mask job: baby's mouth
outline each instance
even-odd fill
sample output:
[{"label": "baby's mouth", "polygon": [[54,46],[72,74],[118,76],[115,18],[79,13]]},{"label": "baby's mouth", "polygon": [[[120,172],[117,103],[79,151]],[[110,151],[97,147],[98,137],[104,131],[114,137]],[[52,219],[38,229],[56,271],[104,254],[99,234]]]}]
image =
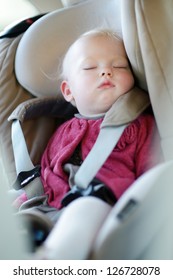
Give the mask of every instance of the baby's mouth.
[{"label": "baby's mouth", "polygon": [[115,86],[111,81],[107,80],[104,81],[100,84],[98,88],[100,89],[104,89],[111,88],[115,87]]}]

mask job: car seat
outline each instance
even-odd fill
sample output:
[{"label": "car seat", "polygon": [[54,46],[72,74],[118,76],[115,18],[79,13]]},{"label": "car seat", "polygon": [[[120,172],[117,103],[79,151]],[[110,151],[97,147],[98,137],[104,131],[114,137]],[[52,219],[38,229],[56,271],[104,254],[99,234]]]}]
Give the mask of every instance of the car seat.
[{"label": "car seat", "polygon": [[[1,38],[1,96],[2,119],[0,136],[1,144],[2,166],[8,186],[10,186],[16,178],[16,172],[12,149],[10,133],[11,123],[6,121],[8,117],[10,120],[17,119],[21,122],[30,156],[34,165],[38,164],[42,153],[48,140],[59,123],[72,116],[74,112],[74,108],[63,101],[57,90],[59,86],[57,66],[68,46],[83,32],[98,26],[115,28],[123,38],[125,45],[138,85],[148,92],[160,133],[165,160],[172,160],[171,138],[172,134],[169,124],[172,112],[170,91],[172,81],[170,77],[171,69],[171,63],[167,52],[165,56],[164,42],[173,40],[170,34],[170,17],[166,16],[173,7],[171,3],[167,4],[161,0],[157,1],[157,9],[154,9],[155,1],[124,1],[110,0],[108,4],[107,0],[89,0],[77,5],[44,15],[30,26],[25,33],[13,38]],[[172,258],[172,250],[162,252],[163,247],[157,247],[161,239],[163,245],[167,232],[160,231],[161,225],[169,221],[172,206],[168,199],[172,194],[171,182],[172,176],[171,172],[172,162],[170,161],[153,170],[134,185],[112,209],[100,201],[97,203],[105,209],[100,217],[100,221],[91,233],[87,248],[95,248],[92,252],[88,249],[80,255],[75,254],[70,258],[163,258]],[[164,201],[169,207],[163,210],[162,220],[151,229],[153,233],[148,240],[145,236],[143,217],[147,215],[146,208],[152,212],[151,221],[147,220],[146,225],[147,229],[151,222],[157,218],[157,206],[153,212],[152,197],[157,202],[156,206],[162,204],[162,188],[165,175],[167,179],[167,190]],[[64,256],[56,254],[61,250],[52,250],[51,244],[61,227],[55,228],[43,246],[43,252],[51,251],[50,258],[68,258],[68,255]],[[144,237],[145,241],[133,251],[131,247],[121,250],[115,248],[126,248],[122,244],[129,241],[133,244],[136,239],[136,235]],[[129,210],[138,209],[139,217],[135,211],[133,217],[123,221],[128,223],[112,222],[112,217],[124,217],[123,213],[128,214]],[[88,212],[88,208],[83,208],[84,203],[80,203],[82,199],[78,199],[68,206],[68,210],[74,207],[74,212],[79,203],[84,215]],[[164,22],[161,37],[158,29],[158,19]],[[62,225],[68,216],[69,210],[61,217]],[[110,250],[110,243],[115,236],[114,245],[114,250]],[[146,193],[138,192],[147,183]],[[172,240],[170,236],[165,241],[172,245]],[[127,230],[131,232],[130,239],[126,237]],[[88,204],[92,203],[89,198],[85,198]],[[135,195],[139,195],[141,199],[136,199]],[[170,221],[170,232],[172,232],[172,225]],[[41,189],[37,196],[43,194]],[[109,222],[113,228],[107,231],[110,226]],[[165,114],[160,111],[162,107]],[[111,252],[109,255],[105,248]],[[167,32],[163,30],[168,27]],[[165,62],[169,60],[169,65]],[[13,71],[14,62],[15,66]]]}]

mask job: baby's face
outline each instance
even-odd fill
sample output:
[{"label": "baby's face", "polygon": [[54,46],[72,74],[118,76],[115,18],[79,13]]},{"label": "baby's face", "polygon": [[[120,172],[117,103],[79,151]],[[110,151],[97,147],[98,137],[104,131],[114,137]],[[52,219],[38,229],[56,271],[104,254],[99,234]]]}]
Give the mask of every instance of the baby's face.
[{"label": "baby's face", "polygon": [[84,37],[75,43],[75,44],[71,50],[70,55],[68,59],[67,80],[63,82],[61,88],[64,96],[67,101],[72,102],[74,101],[80,113],[85,116],[93,116],[107,112],[116,100],[122,95],[129,91],[134,86],[134,80],[122,42],[116,39],[102,36],[95,37]]}]

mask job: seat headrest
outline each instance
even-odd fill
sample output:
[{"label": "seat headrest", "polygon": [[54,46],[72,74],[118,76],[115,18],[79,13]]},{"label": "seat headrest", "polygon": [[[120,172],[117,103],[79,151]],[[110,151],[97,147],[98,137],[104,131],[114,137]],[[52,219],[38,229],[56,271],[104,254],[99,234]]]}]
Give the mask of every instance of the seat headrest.
[{"label": "seat headrest", "polygon": [[63,55],[72,42],[80,35],[84,32],[97,27],[105,27],[112,28],[120,34],[121,34],[121,24],[120,1],[110,0],[108,5],[107,0],[89,0],[77,5],[52,12],[42,17],[29,27],[21,39],[16,52],[15,65],[15,71],[17,79],[21,85],[35,96],[39,97],[50,96],[56,96],[60,94],[59,83],[59,65]]},{"label": "seat headrest", "polygon": [[15,66],[16,77],[22,86],[34,95],[39,97],[48,96],[55,96],[60,95],[60,83],[59,78],[60,70],[59,68],[60,62],[68,47],[76,40],[78,36],[85,32],[97,27],[110,28],[119,33],[123,38],[125,46],[137,83],[135,83],[143,89],[147,90],[144,67],[141,52],[137,29],[135,13],[134,1],[129,1],[123,0],[119,1],[115,0],[102,0],[86,0],[80,4],[58,10],[50,13],[42,17],[30,26],[21,39],[16,53]]}]

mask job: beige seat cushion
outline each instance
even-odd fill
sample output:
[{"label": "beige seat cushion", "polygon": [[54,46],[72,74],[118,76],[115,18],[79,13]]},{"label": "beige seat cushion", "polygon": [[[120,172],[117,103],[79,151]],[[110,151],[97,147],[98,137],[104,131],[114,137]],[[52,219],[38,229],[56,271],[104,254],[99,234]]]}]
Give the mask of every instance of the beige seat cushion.
[{"label": "beige seat cushion", "polygon": [[[0,40],[0,106],[0,137],[1,161],[5,174],[7,183],[10,187],[12,183],[16,178],[16,173],[15,168],[12,148],[11,143],[11,124],[8,120],[8,117],[17,106],[24,101],[25,101],[30,99],[34,97],[26,90],[22,86],[18,84],[14,74],[14,60],[16,49],[21,38],[20,36],[14,39],[4,39]],[[24,129],[24,133],[27,140],[27,144],[32,158],[34,163],[38,163],[41,154],[46,145],[47,141],[55,128],[55,126],[52,121],[50,122],[49,118],[42,117],[38,119],[32,120],[25,122]]]},{"label": "beige seat cushion", "polygon": [[173,159],[173,128],[172,124],[173,116],[173,80],[172,76],[173,72],[173,58],[172,54],[173,38],[173,33],[172,29],[173,23],[173,19],[172,15],[173,11],[173,1],[156,0],[136,0],[130,1],[122,0],[122,31],[127,51],[134,70],[140,74],[139,77],[141,81],[145,77],[148,90],[161,138],[163,150],[166,160]]}]

